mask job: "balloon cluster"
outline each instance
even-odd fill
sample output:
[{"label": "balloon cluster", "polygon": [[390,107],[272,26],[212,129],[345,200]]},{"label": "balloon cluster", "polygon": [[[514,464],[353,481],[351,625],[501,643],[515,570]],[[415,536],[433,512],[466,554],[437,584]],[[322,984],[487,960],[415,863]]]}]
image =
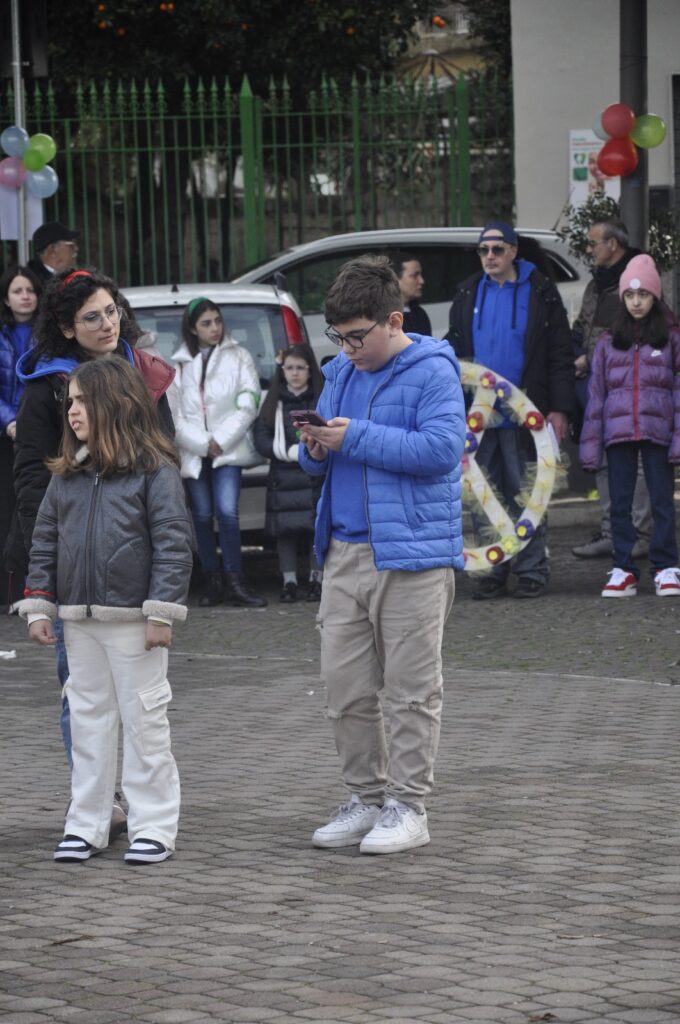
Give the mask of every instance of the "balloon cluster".
[{"label": "balloon cluster", "polygon": [[5,129],[0,135],[0,145],[7,156],[0,161],[0,185],[10,189],[17,189],[24,183],[31,194],[40,199],[45,199],[54,195],[59,187],[58,175],[49,164],[56,154],[56,145],[51,136],[41,133],[29,137],[25,129],[17,126],[12,126]]},{"label": "balloon cluster", "polygon": [[638,148],[645,149],[654,148],[662,143],[666,135],[666,125],[662,118],[653,114],[643,114],[637,117],[632,109],[624,103],[616,103],[608,106],[596,120],[593,126],[594,133],[605,143],[598,155],[597,162],[600,171],[609,177],[630,175],[638,165]]}]

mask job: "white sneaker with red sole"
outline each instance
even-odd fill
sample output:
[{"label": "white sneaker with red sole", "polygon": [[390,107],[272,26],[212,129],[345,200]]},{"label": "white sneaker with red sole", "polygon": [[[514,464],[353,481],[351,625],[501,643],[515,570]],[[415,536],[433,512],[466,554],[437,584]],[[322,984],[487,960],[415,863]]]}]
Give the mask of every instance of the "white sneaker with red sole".
[{"label": "white sneaker with red sole", "polygon": [[616,598],[631,597],[637,595],[637,581],[634,575],[631,573],[619,568],[615,568],[609,572],[609,580],[600,594],[604,598]]},{"label": "white sneaker with red sole", "polygon": [[656,595],[660,597],[675,596],[680,596],[680,568],[672,567],[657,571],[654,577]]}]

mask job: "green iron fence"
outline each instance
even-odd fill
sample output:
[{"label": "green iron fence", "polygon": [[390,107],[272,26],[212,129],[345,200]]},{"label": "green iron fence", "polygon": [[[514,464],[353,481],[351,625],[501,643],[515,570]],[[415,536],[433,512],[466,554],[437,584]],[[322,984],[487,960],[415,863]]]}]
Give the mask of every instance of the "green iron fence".
[{"label": "green iron fence", "polygon": [[[286,83],[272,83],[267,97],[254,96],[246,78],[237,92],[228,83],[187,82],[179,93],[168,93],[162,83],[109,82],[80,86],[69,100],[57,99],[53,85],[30,87],[26,99],[28,132],[44,131],[54,137],[59,149],[53,163],[61,181],[58,193],[45,203],[45,219],[58,219],[81,229],[81,260],[100,267],[126,285],[226,279],[247,266],[293,244],[340,232],[382,227],[437,226],[480,223],[488,216],[511,217],[514,199],[509,87],[491,75],[460,77],[454,87],[442,93],[434,82],[414,84],[388,80],[353,84],[344,94],[331,79],[309,93],[305,105],[293,105]],[[9,87],[0,98],[0,125],[13,122],[13,97]],[[13,244],[2,244],[5,264],[14,257]]]}]

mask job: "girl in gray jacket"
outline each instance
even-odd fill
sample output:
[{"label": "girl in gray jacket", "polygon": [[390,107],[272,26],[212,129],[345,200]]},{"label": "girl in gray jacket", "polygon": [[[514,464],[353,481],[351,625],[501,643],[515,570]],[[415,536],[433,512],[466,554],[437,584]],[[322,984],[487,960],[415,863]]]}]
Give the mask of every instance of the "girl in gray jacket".
[{"label": "girl in gray jacket", "polygon": [[124,747],[122,785],[129,806],[128,829],[131,843],[124,860],[132,864],[159,863],[173,853],[179,813],[179,778],[171,751],[167,707],[172,695],[166,673],[173,622],[184,620],[192,562],[192,532],[174,448],[164,435],[142,377],[122,358],[111,356],[82,364],[68,377],[62,455],[47,462],[53,476],[41,505],[34,530],[27,587],[19,612],[28,619],[30,636],[41,645],[54,645],[53,618],[62,617],[70,672],[65,688],[70,703],[73,750],[72,796],[62,840],[54,852],[55,861],[84,861],[107,846],[116,772],[118,727],[122,719]]}]

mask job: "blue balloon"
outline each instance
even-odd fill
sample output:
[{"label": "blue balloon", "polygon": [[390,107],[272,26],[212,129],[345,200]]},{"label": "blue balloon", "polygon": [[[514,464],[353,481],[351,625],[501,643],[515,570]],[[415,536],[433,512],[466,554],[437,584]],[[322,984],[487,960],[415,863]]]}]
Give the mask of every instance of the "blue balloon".
[{"label": "blue balloon", "polygon": [[29,140],[29,136],[25,129],[16,126],[12,126],[5,129],[0,136],[0,145],[4,151],[10,156],[21,157],[27,148]]},{"label": "blue balloon", "polygon": [[59,186],[59,180],[57,174],[51,166],[47,165],[40,170],[26,173],[25,181],[26,187],[31,194],[38,198],[43,199],[49,198],[55,194]]}]

